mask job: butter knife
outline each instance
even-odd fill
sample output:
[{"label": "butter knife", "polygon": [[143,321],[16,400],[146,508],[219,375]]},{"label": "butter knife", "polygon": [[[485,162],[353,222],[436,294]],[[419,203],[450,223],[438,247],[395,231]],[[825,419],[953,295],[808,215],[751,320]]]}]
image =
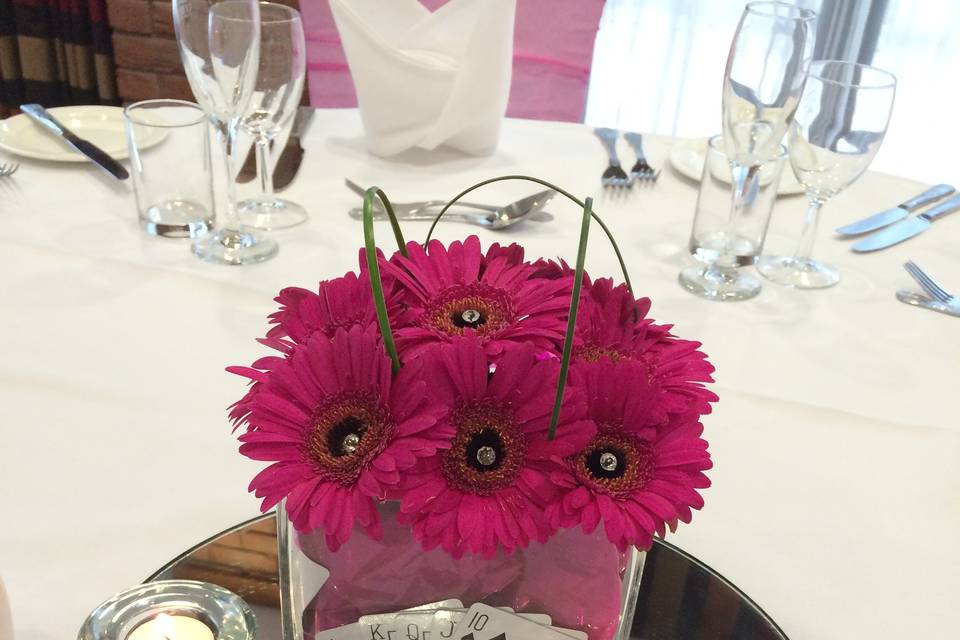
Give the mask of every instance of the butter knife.
[{"label": "butter knife", "polygon": [[19,106],[23,113],[60,138],[76,150],[89,158],[97,165],[116,178],[122,180],[129,178],[127,170],[107,153],[89,141],[78,136],[61,123],[39,104],[24,104]]},{"label": "butter knife", "polygon": [[955,188],[947,184],[938,184],[893,208],[878,213],[850,224],[836,228],[836,233],[843,236],[858,235],[882,228],[907,217],[909,213],[927,204],[934,202],[955,192]]},{"label": "butter knife", "polygon": [[852,250],[856,252],[868,252],[883,249],[897,244],[915,236],[927,230],[934,221],[960,208],[960,195],[957,195],[915,216],[899,222],[870,235],[853,245]]}]

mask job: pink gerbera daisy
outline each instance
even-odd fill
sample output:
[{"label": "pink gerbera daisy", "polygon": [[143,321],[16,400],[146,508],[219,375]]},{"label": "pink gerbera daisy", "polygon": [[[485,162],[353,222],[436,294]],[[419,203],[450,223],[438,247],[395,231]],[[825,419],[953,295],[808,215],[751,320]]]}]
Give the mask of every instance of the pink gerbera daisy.
[{"label": "pink gerbera daisy", "polygon": [[381,269],[385,279],[392,283],[397,300],[411,312],[394,323],[397,344],[402,357],[415,356],[434,343],[445,342],[462,335],[475,335],[490,355],[499,354],[507,345],[528,342],[543,351],[557,351],[562,341],[570,293],[570,279],[548,279],[535,277],[532,265],[522,262],[523,254],[519,246],[500,247],[496,245],[484,256],[477,236],[470,236],[463,242],[456,241],[446,247],[438,241],[432,241],[427,249],[416,243],[407,244],[408,258],[396,253],[389,261],[383,261]]},{"label": "pink gerbera daisy", "polygon": [[[365,274],[359,276],[349,271],[344,277],[320,282],[317,292],[298,287],[283,288],[275,299],[281,307],[269,316],[272,326],[265,338],[258,341],[289,356],[297,345],[305,343],[312,334],[318,331],[331,338],[339,328],[348,329],[353,326],[366,327],[377,322],[369,280]],[[253,383],[247,394],[230,407],[230,417],[236,426],[242,425],[248,414],[251,400],[259,390],[260,381],[269,371],[282,361],[281,357],[269,356],[260,359],[250,367],[229,367],[228,371],[250,378]],[[395,305],[388,310],[395,315],[399,315],[400,311]]]},{"label": "pink gerbera daisy", "polygon": [[249,489],[263,499],[262,510],[267,510],[284,498],[291,521],[300,532],[323,528],[329,546],[335,549],[347,540],[357,521],[373,538],[380,535],[380,525],[374,503],[400,482],[401,474],[421,459],[449,446],[453,429],[436,421],[445,408],[429,398],[419,363],[409,363],[393,380],[390,361],[373,326],[364,329],[356,325],[349,330],[337,329],[332,338],[319,330],[262,377],[260,390],[250,399],[248,420],[252,428],[241,436],[240,452],[252,459],[273,462],[253,479]]},{"label": "pink gerbera daisy", "polygon": [[[543,277],[551,279],[555,279],[565,277],[573,277],[575,273],[575,269],[571,268],[565,260],[561,259],[553,260],[541,258],[532,263],[537,277]],[[589,286],[590,280],[588,273],[584,272],[583,276],[584,278],[583,282],[584,286]]]},{"label": "pink gerbera daisy", "polygon": [[704,383],[713,382],[712,373],[714,369],[700,350],[700,343],[677,338],[670,333],[671,325],[656,325],[652,319],[646,317],[651,305],[649,298],[634,299],[625,284],[614,287],[612,279],[604,278],[585,285],[576,327],[576,346],[573,354],[576,361],[593,362],[604,359],[616,362],[626,360],[641,362],[647,367],[647,377],[661,389],[659,401],[654,407],[659,420],[667,413],[685,412],[691,409],[702,415],[711,412],[710,403],[718,400],[714,393],[705,388]]},{"label": "pink gerbera daisy", "polygon": [[527,546],[530,540],[544,541],[552,531],[542,511],[555,496],[556,488],[548,479],[550,472],[562,470],[561,459],[581,449],[594,434],[593,422],[584,419],[581,393],[573,388],[566,393],[555,440],[546,440],[559,368],[557,360],[541,360],[531,345],[512,346],[503,355],[494,372],[490,371],[488,358],[477,337],[454,338],[451,343],[432,348],[424,357],[430,392],[451,409],[437,424],[454,432],[452,446],[435,457],[420,460],[405,480],[400,521],[413,524],[413,532],[427,550],[439,546],[458,557],[466,552],[493,555],[500,545],[508,552]]},{"label": "pink gerbera daisy", "polygon": [[[273,326],[268,333],[268,339],[288,338],[295,343],[303,343],[314,331],[322,331],[330,338],[338,328],[347,328],[357,325],[366,326],[377,321],[370,282],[365,272],[358,276],[351,271],[342,277],[320,282],[317,292],[297,287],[289,287],[281,290],[275,301],[280,304],[280,309],[269,316]],[[388,303],[393,298],[387,295]]]},{"label": "pink gerbera daisy", "polygon": [[651,405],[656,402],[656,389],[650,386],[643,363],[630,362],[616,363],[605,361],[578,365],[571,375],[571,385],[580,388],[587,398],[589,417],[597,424],[597,434],[582,450],[565,459],[566,469],[551,475],[553,481],[565,494],[548,507],[547,516],[553,526],[581,526],[585,533],[591,533],[602,520],[607,538],[622,550],[630,546],[646,549],[650,547],[654,533],[664,537],[668,523],[672,528],[677,520],[689,522],[692,516],[691,509],[700,509],[704,502],[697,490],[711,486],[703,471],[712,467],[706,441],[701,438],[702,428],[694,412],[670,415],[664,423],[651,427],[649,415]]}]

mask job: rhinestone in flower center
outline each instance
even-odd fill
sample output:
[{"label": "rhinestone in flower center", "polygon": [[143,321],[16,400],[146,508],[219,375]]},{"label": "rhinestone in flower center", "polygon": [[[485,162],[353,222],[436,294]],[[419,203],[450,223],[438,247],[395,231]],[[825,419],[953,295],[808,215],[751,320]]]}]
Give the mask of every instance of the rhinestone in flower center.
[{"label": "rhinestone in flower center", "polygon": [[509,412],[495,402],[487,400],[464,405],[453,412],[451,421],[458,431],[451,446],[443,455],[442,471],[447,482],[464,492],[486,495],[513,484],[522,469],[526,451],[525,438]]},{"label": "rhinestone in flower center", "polygon": [[504,291],[479,282],[464,285],[457,285],[447,288],[428,303],[426,311],[421,321],[422,325],[449,335],[462,335],[465,329],[471,329],[480,335],[487,335],[497,332],[513,322],[515,315],[512,303],[508,294]]},{"label": "rhinestone in flower center", "polygon": [[622,432],[601,428],[600,433],[578,454],[568,459],[581,482],[615,496],[626,495],[643,488],[653,475],[654,465],[653,451],[648,445]]},{"label": "rhinestone in flower center", "polygon": [[354,481],[365,465],[385,447],[392,427],[385,409],[381,407],[373,394],[358,392],[337,395],[328,399],[315,410],[310,422],[312,428],[308,432],[306,444],[306,454],[321,476],[348,484]]},{"label": "rhinestone in flower center", "polygon": [[489,468],[496,464],[500,458],[500,456],[495,447],[488,445],[482,445],[477,449],[476,458],[479,465],[484,468]]},{"label": "rhinestone in flower center", "polygon": [[477,328],[486,322],[486,319],[481,311],[471,308],[467,308],[458,315],[454,314],[451,319],[454,325],[462,328],[464,327]]},{"label": "rhinestone in flower center", "polygon": [[327,448],[332,456],[339,457],[355,453],[359,447],[363,435],[367,427],[361,419],[353,415],[349,415],[330,427],[327,433]]}]

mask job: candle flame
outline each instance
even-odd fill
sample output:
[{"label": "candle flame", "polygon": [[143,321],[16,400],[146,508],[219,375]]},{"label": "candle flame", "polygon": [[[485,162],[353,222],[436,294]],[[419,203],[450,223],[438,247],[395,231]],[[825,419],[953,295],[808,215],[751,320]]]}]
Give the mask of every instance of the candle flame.
[{"label": "candle flame", "polygon": [[165,640],[173,640],[176,633],[176,628],[171,616],[167,614],[162,613],[156,616],[156,629],[159,636]]}]

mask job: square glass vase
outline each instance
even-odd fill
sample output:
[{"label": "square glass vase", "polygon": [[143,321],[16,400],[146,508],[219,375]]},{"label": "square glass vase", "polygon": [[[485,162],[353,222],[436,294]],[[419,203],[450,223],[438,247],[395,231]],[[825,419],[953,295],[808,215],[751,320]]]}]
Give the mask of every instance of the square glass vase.
[{"label": "square glass vase", "polygon": [[632,548],[622,552],[606,539],[601,526],[588,536],[577,529],[561,529],[544,544],[534,543],[509,555],[500,550],[491,558],[468,554],[458,560],[439,548],[425,552],[409,526],[397,523],[398,501],[386,501],[377,506],[383,529],[382,540],[373,540],[360,528],[335,552],[327,547],[323,531],[300,533],[288,520],[284,503],[277,506],[278,548],[283,640],[322,640],[321,632],[357,622],[362,615],[392,612],[449,599],[459,599],[467,609],[476,602],[511,608],[519,613],[549,614],[555,626],[584,631],[590,640],[624,640],[629,639],[646,553]]}]

